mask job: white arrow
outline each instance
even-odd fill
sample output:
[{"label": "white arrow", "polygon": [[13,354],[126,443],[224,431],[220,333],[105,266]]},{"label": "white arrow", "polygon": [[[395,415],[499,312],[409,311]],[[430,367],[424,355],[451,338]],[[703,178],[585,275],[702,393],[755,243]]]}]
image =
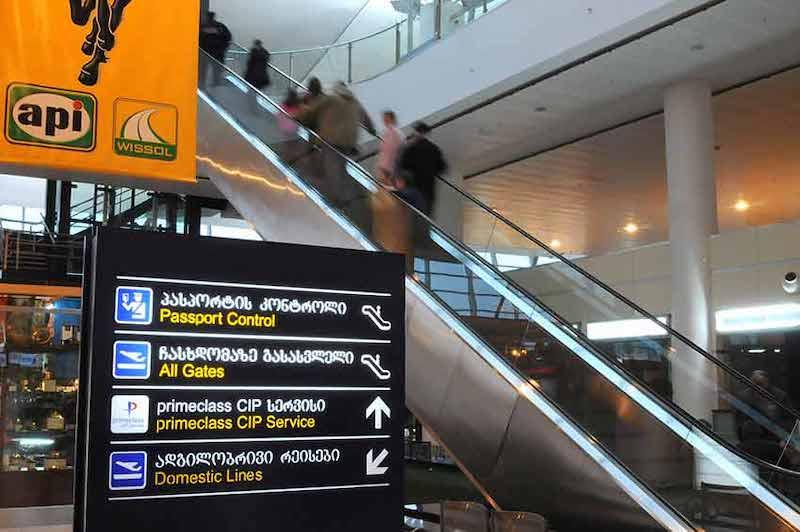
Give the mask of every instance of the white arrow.
[{"label": "white arrow", "polygon": [[382,462],[389,456],[389,450],[383,449],[376,458],[374,458],[373,451],[369,449],[366,459],[366,473],[368,476],[385,474],[389,467],[381,466]]},{"label": "white arrow", "polygon": [[380,430],[382,429],[383,419],[384,414],[387,418],[391,418],[391,411],[387,404],[386,404],[379,395],[366,409],[366,418],[368,419],[374,415],[375,417],[375,429]]}]

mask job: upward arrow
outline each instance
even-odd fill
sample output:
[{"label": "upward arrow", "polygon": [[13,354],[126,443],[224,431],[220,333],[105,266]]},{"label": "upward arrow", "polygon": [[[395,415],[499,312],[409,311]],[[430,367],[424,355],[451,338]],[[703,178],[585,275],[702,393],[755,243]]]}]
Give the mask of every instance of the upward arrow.
[{"label": "upward arrow", "polygon": [[391,418],[391,411],[387,404],[383,400],[379,395],[366,409],[366,417],[368,420],[371,416],[375,416],[374,423],[375,429],[380,430],[382,429],[384,414],[387,418]]}]

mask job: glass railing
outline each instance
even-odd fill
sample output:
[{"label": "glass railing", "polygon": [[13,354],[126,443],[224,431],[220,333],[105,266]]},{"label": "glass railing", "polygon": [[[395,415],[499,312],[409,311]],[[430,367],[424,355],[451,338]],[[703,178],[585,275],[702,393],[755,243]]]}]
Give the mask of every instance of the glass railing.
[{"label": "glass railing", "polygon": [[[509,0],[434,0],[427,2],[408,2],[412,7],[404,6],[396,9],[403,12],[405,19],[373,33],[354,39],[319,47],[271,52],[271,63],[294,79],[303,81],[316,76],[326,84],[342,81],[354,83],[370,79],[391,69],[423,47],[450,34],[484,16]],[[234,71],[242,73],[246,64],[247,49],[235,44],[228,52],[229,64]]]},{"label": "glass railing", "polygon": [[[209,58],[203,68],[217,69],[218,84],[202,88],[201,96],[276,154],[309,195],[376,248],[405,254],[417,288],[434,304],[447,309],[508,368],[561,409],[635,476],[699,525],[721,525],[718,504],[733,501],[744,529],[755,530],[766,522],[800,524],[797,506],[800,496],[798,414],[730,368],[483,205],[453,187],[441,194],[452,195],[485,218],[485,234],[466,244],[446,234],[429,219],[371,178],[367,172],[301,127],[287,129],[279,105]],[[613,319],[641,319],[650,327],[637,338],[646,354],[628,357],[582,331],[581,323],[589,310]],[[530,280],[503,274],[480,256],[486,249],[502,249],[530,247],[553,262]],[[465,315],[464,296],[454,284],[465,278],[474,284],[472,294],[480,294],[480,307],[493,308],[504,315]],[[251,105],[255,95],[264,105]]]},{"label": "glass railing", "polygon": [[[468,240],[460,243],[467,246],[489,266],[488,256],[510,255],[531,258],[530,265],[507,272],[506,276],[563,322],[578,328],[595,347],[627,369],[660,395],[711,427],[714,431],[742,449],[758,449],[756,456],[781,467],[800,470],[800,435],[799,414],[713,355],[708,353],[669,327],[668,320],[654,316],[477,199],[442,178],[438,190],[437,204],[448,204],[448,214],[472,220],[471,227],[481,229],[471,231]],[[459,314],[486,317],[500,319],[520,315],[510,298],[465,291],[465,287],[479,290],[483,283],[464,276],[459,279],[450,277],[451,289],[442,292]],[[521,344],[508,347],[519,365],[525,366],[535,354]],[[272,69],[280,84],[302,91],[304,87],[278,70]],[[611,335],[588,330],[595,323],[611,323],[618,331]],[[754,429],[753,423],[769,431],[768,439]],[[447,226],[446,220],[438,220],[441,226]],[[370,135],[364,130],[364,139]]]}]

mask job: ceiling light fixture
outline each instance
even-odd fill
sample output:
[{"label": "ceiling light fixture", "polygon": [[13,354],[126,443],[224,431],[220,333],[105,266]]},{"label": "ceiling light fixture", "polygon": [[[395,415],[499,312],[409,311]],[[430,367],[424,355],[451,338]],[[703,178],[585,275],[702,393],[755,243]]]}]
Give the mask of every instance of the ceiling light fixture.
[{"label": "ceiling light fixture", "polygon": [[746,212],[750,207],[750,203],[744,199],[739,199],[734,205],[735,210],[739,212]]},{"label": "ceiling light fixture", "polygon": [[556,249],[560,247],[561,245],[561,244],[560,240],[556,239],[553,239],[550,243],[550,247]]},{"label": "ceiling light fixture", "polygon": [[632,222],[628,222],[623,228],[623,230],[627,233],[632,235],[637,233],[639,230],[639,226]]}]

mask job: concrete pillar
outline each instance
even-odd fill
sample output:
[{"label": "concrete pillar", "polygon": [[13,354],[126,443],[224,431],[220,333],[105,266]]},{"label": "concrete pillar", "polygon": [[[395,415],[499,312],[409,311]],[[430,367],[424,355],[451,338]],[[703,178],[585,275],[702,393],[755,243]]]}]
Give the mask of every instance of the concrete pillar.
[{"label": "concrete pillar", "polygon": [[[672,326],[706,351],[715,354],[715,337],[711,289],[710,250],[709,236],[718,232],[714,159],[714,126],[710,85],[701,81],[685,81],[667,89],[665,99],[666,149],[672,279]],[[711,421],[711,411],[718,406],[716,369],[700,355],[674,340],[671,366],[674,401],[695,417]]]}]

